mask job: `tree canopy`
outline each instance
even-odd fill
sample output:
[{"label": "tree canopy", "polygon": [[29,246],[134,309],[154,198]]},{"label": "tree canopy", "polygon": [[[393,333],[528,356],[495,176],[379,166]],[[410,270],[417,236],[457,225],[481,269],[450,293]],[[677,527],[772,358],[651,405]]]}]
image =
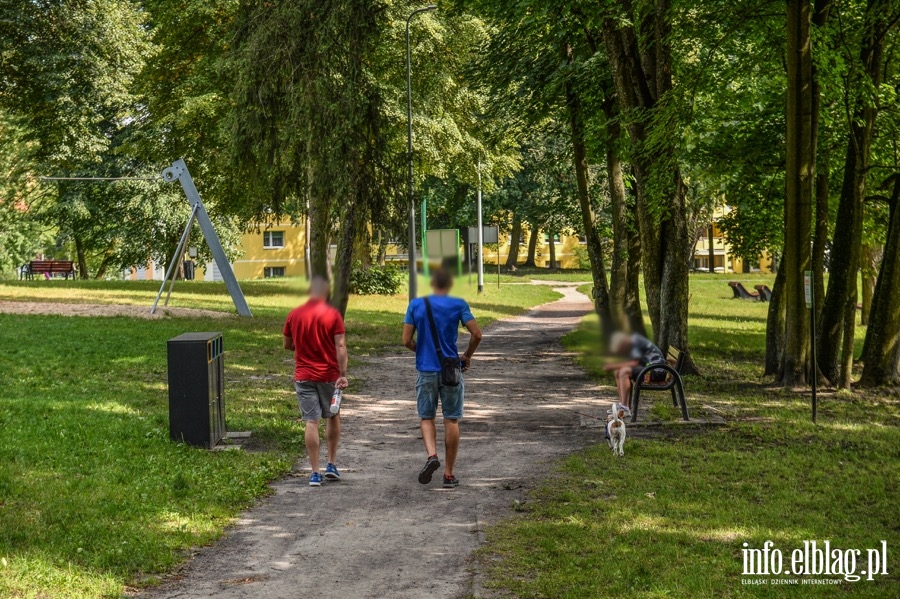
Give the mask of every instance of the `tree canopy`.
[{"label": "tree canopy", "polygon": [[[612,0],[608,1],[448,0],[411,21],[415,203],[426,197],[431,224],[458,228],[474,223],[473,192],[481,164],[487,217],[518,241],[523,230],[580,234],[593,276],[595,306],[606,334],[618,328],[643,330],[646,313],[656,342],[688,349],[689,272],[695,245],[714,220],[736,255],[752,263],[768,253],[779,267],[768,322],[767,372],[785,386],[803,385],[819,375],[845,388],[852,383],[857,302],[881,330],[900,330],[897,308],[896,207],[900,0],[759,0],[737,3],[720,0]],[[83,276],[104,277],[141,261],[170,259],[188,209],[177,191],[154,182],[133,181],[101,186],[82,182],[40,183],[41,175],[145,175],[157,173],[176,158],[185,157],[226,239],[275,219],[309,220],[313,272],[334,278],[336,306],[346,309],[352,265],[367,264],[380,240],[407,238],[405,27],[415,6],[396,0],[178,0],[81,0],[74,2],[0,0],[0,163],[7,178],[0,186],[0,268],[8,273],[35,251],[47,247],[74,257]],[[867,330],[863,384],[885,384],[900,381],[900,336]],[[830,274],[816,279],[819,372],[813,372],[802,282],[804,270]]]}]

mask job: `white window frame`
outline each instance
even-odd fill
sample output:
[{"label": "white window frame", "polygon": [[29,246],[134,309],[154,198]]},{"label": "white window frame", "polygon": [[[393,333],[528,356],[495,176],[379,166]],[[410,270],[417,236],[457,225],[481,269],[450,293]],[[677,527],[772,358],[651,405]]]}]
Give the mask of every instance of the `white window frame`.
[{"label": "white window frame", "polygon": [[[272,230],[268,231],[263,231],[263,249],[283,249],[285,246],[285,232],[282,230]],[[273,242],[275,233],[279,233],[281,236],[281,244],[276,246]]]},{"label": "white window frame", "polygon": [[[264,278],[284,278],[286,275],[286,266],[264,266],[263,272]],[[280,269],[281,274],[276,275],[271,273],[276,269]]]}]

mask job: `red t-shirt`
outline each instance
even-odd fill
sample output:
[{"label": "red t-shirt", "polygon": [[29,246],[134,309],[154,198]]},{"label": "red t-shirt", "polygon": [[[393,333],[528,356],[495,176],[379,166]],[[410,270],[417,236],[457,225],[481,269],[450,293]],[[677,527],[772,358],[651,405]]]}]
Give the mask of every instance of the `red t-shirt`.
[{"label": "red t-shirt", "polygon": [[340,373],[337,361],[336,348],[334,336],[346,333],[340,312],[321,299],[311,299],[305,304],[291,311],[284,326],[283,334],[292,338],[295,349],[295,381],[334,382],[339,378]]}]

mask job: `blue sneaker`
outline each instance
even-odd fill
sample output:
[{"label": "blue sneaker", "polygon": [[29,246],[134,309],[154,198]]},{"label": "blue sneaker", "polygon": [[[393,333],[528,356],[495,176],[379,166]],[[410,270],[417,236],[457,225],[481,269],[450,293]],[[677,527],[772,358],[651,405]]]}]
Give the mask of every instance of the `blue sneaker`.
[{"label": "blue sneaker", "polygon": [[321,486],[323,478],[318,472],[314,472],[309,478],[309,486],[313,487],[317,487]]},{"label": "blue sneaker", "polygon": [[326,479],[334,481],[341,479],[341,475],[336,467],[333,463],[329,463],[326,468],[324,475]]}]

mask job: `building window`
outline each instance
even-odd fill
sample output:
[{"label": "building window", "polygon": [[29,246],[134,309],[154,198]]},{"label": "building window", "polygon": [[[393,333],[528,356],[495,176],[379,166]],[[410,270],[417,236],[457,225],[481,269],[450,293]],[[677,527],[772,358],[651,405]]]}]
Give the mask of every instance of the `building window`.
[{"label": "building window", "polygon": [[[553,235],[554,243],[560,242],[560,236],[558,233]],[[549,243],[550,239],[549,234],[545,233],[544,236],[544,241],[545,243]]]},{"label": "building window", "polygon": [[284,247],[284,231],[265,231],[263,234],[263,247],[267,249],[282,248]]},{"label": "building window", "polygon": [[285,276],[285,267],[281,266],[282,267],[264,267],[264,278],[279,278]]}]

